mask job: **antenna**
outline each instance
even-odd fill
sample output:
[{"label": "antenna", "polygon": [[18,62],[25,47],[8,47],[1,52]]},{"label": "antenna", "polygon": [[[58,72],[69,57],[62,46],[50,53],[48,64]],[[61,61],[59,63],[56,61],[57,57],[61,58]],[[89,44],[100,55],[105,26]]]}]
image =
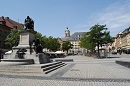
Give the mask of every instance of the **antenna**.
[{"label": "antenna", "polygon": [[19,17],[18,19],[18,24],[19,22]]}]

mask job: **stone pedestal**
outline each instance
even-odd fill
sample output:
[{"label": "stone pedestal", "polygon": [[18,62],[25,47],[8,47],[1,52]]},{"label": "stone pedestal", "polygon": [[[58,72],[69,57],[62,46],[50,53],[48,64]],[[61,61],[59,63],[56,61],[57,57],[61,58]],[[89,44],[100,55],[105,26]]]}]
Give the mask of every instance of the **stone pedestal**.
[{"label": "stone pedestal", "polygon": [[[17,54],[16,54],[19,49],[23,48],[27,50],[25,53],[23,60],[24,59],[30,59],[30,56],[32,53],[35,54],[35,51],[34,50],[32,46],[31,46],[33,42],[33,41],[35,38],[35,36],[36,32],[32,30],[24,30],[20,32],[20,38],[19,45],[15,47],[14,46],[12,50],[13,52],[12,51],[11,56],[8,58],[12,59],[20,59]],[[8,59],[7,57],[4,59]],[[37,55],[35,55],[35,56],[36,56]]]},{"label": "stone pedestal", "polygon": [[[23,59],[33,59],[34,61],[34,63],[39,64],[47,63],[50,62],[50,61],[46,54],[45,53],[41,53],[37,54],[36,53],[33,46],[32,47],[33,41],[34,39],[35,41],[35,36],[36,32],[32,30],[24,30],[20,32],[20,38],[19,45],[15,47],[13,47],[12,51],[14,52],[10,53],[12,54],[7,56],[7,55],[3,58],[6,59],[11,59],[11,62],[13,58],[15,62],[16,60],[17,59],[21,59],[22,60]],[[17,53],[17,52],[20,48],[21,50],[22,48],[26,50],[26,51],[22,58],[19,57]],[[8,61],[10,60],[6,60]],[[21,61],[19,60],[17,60],[19,61]]]},{"label": "stone pedestal", "polygon": [[32,41],[36,38],[35,37],[36,32],[32,30],[24,30],[20,32],[20,37],[19,46],[18,44],[17,48],[21,47],[19,48],[24,47],[22,48],[26,47],[24,48],[29,47],[30,47],[30,45],[34,42]]}]

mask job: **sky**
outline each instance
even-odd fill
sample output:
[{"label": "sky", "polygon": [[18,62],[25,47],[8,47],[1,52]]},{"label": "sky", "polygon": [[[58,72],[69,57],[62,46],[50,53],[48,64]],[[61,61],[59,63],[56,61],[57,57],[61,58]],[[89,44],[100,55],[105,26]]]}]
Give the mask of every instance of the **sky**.
[{"label": "sky", "polygon": [[34,30],[41,33],[44,36],[48,36],[46,37],[52,36],[57,38],[58,37],[64,37],[65,35],[65,33],[64,33],[67,27],[69,28],[70,32],[71,35],[76,32],[86,32],[90,31],[89,29],[96,24],[105,25],[106,23],[106,26],[110,32],[111,36],[115,37],[117,33],[121,32],[130,26],[130,0],[0,0],[0,7],[1,9],[0,16],[8,17],[13,20],[23,24],[26,17],[29,16],[34,20]]}]

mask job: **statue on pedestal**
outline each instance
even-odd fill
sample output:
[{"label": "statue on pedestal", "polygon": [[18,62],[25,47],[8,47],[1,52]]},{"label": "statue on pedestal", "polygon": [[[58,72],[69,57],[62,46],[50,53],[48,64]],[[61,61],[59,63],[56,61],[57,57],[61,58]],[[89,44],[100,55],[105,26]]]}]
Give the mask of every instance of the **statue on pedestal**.
[{"label": "statue on pedestal", "polygon": [[28,15],[27,18],[26,17],[24,24],[25,22],[25,30],[34,30],[34,22]]},{"label": "statue on pedestal", "polygon": [[36,54],[44,52],[43,51],[43,47],[40,43],[40,40],[38,39],[34,40],[33,39],[33,44],[35,45],[32,45],[36,47],[35,48]]}]

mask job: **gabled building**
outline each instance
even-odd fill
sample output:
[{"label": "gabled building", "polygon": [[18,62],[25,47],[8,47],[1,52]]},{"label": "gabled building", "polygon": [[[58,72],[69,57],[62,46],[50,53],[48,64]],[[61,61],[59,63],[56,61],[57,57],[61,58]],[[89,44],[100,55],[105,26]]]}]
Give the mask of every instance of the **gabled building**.
[{"label": "gabled building", "polygon": [[118,33],[116,36],[115,42],[115,46],[117,50],[121,48],[123,50],[127,53],[130,53],[130,27],[126,28],[123,32]]},{"label": "gabled building", "polygon": [[23,27],[23,24],[21,24],[13,20],[12,21],[9,17],[5,17],[3,16],[1,17],[0,18],[0,53],[2,53],[8,50],[9,48],[9,46],[5,45],[5,40],[9,33],[10,33],[11,29],[17,29],[19,27]]},{"label": "gabled building", "polygon": [[70,32],[68,28],[65,30],[65,37],[61,38],[58,38],[59,43],[61,44],[61,49],[62,47],[63,42],[69,41],[72,45],[73,43],[73,48],[69,50],[69,52],[74,53],[83,52],[83,48],[81,48],[79,44],[81,37],[82,37],[87,33],[85,32],[75,32],[74,34],[70,35]]}]

